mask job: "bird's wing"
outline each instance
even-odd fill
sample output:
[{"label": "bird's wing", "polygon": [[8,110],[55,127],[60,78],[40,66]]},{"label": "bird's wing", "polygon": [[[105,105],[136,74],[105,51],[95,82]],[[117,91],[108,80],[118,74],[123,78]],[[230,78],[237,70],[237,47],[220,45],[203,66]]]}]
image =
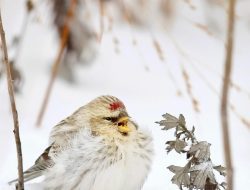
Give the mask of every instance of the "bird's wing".
[{"label": "bird's wing", "polygon": [[[68,148],[70,143],[70,141],[75,135],[77,132],[77,128],[76,126],[71,124],[72,123],[72,119],[73,118],[69,117],[64,120],[63,120],[55,126],[53,128],[51,132],[49,141],[50,145],[48,148],[46,148],[44,152],[39,156],[34,165],[24,172],[24,180],[25,182],[33,179],[42,175],[43,175],[44,171],[53,166],[54,164],[53,158],[54,158],[62,151]],[[15,180],[10,181],[9,184],[15,183],[19,179],[15,179]]]},{"label": "bird's wing", "polygon": [[[53,143],[52,145],[45,149],[45,150],[38,158],[35,162],[35,164],[23,173],[24,177],[24,182],[31,180],[42,175],[45,170],[53,166],[54,164],[53,160],[52,159],[49,155],[51,150],[53,150]],[[9,182],[9,184],[10,184],[14,183],[18,181],[18,179],[16,179]]]},{"label": "bird's wing", "polygon": [[60,122],[56,125],[55,125],[51,131],[49,141],[51,143],[56,142],[56,144],[62,144],[66,145],[77,133],[81,127],[77,126],[73,117],[71,116],[68,117]]}]

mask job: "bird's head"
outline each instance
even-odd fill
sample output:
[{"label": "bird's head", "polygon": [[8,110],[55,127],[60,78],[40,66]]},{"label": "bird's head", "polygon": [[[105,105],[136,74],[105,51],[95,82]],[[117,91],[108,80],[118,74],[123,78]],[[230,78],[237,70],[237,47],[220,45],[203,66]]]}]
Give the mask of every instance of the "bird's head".
[{"label": "bird's head", "polygon": [[85,106],[84,107],[85,113],[87,116],[86,120],[87,119],[92,131],[97,134],[105,134],[109,136],[114,136],[118,135],[127,136],[134,131],[137,130],[137,126],[130,118],[122,101],[115,97],[111,96],[102,96],[93,100]]}]

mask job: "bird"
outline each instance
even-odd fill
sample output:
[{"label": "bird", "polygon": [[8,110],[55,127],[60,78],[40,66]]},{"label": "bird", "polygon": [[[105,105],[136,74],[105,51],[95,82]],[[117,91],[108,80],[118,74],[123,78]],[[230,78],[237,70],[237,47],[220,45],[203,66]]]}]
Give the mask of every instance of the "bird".
[{"label": "bird", "polygon": [[[52,128],[49,139],[49,145],[36,161],[34,165],[24,172],[24,181],[26,182],[40,176],[44,176],[43,185],[45,190],[141,190],[151,169],[152,162],[154,153],[153,148],[153,141],[151,133],[144,129],[139,128],[137,123],[130,117],[123,102],[114,96],[105,95],[96,98],[80,108]],[[17,179],[8,183],[13,184]]]}]

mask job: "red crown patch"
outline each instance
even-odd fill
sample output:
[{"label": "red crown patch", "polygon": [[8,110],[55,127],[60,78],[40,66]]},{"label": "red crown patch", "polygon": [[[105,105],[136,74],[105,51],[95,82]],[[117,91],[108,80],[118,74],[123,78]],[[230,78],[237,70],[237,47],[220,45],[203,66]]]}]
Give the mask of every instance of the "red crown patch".
[{"label": "red crown patch", "polygon": [[110,110],[114,111],[118,109],[122,109],[125,108],[124,104],[122,102],[118,101],[119,102],[114,102],[110,104]]}]

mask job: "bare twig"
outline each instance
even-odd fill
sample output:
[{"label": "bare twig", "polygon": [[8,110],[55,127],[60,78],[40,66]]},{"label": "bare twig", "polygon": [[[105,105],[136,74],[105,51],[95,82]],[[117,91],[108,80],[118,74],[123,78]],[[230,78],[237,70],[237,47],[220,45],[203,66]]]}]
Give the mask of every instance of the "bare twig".
[{"label": "bare twig", "polygon": [[[186,62],[187,63],[191,66],[194,71],[201,79],[214,94],[219,98],[220,98],[220,93],[216,89],[212,83],[204,77],[204,75],[198,68],[194,63],[195,62],[200,65],[205,65],[201,61],[195,58],[190,56],[187,52],[185,52],[183,48],[180,47],[180,46],[175,39],[171,36],[170,37],[170,38],[175,46],[176,49],[183,58],[185,58]],[[244,125],[249,128],[250,128],[250,121],[237,111],[235,106],[231,101],[229,107],[232,112],[237,119]],[[248,96],[250,97],[250,96],[249,92],[245,89],[237,85],[238,90],[243,92]],[[223,81],[224,79],[224,77],[220,76],[220,74],[214,70],[213,69],[214,73],[215,73],[222,78]],[[231,87],[235,85],[236,84],[231,81],[230,84]],[[207,67],[207,66],[205,67],[211,70],[211,67]],[[235,87],[234,87],[235,89],[237,88]]]},{"label": "bare twig", "polygon": [[228,95],[230,84],[230,78],[232,65],[233,45],[234,26],[235,14],[235,4],[236,0],[230,0],[229,3],[228,23],[227,36],[227,45],[225,63],[224,74],[224,78],[222,90],[221,111],[221,118],[223,134],[224,150],[226,164],[227,172],[227,176],[228,190],[232,190],[233,188],[233,172],[231,156],[231,152],[229,135],[228,116]]},{"label": "bare twig", "polygon": [[181,64],[182,76],[184,80],[186,88],[188,95],[190,98],[194,111],[198,113],[200,112],[199,103],[199,102],[195,97],[193,93],[192,87],[189,74],[188,73],[183,64]]},{"label": "bare twig", "polygon": [[152,40],[154,48],[156,51],[160,61],[164,62],[168,68],[167,67],[168,76],[172,82],[174,87],[176,88],[176,94],[177,96],[181,96],[182,94],[182,93],[176,79],[175,78],[174,74],[172,73],[168,66],[168,64],[165,59],[164,54],[164,53],[160,44],[153,36],[152,39]]},{"label": "bare twig", "polygon": [[14,94],[13,90],[13,86],[9,62],[8,59],[8,55],[6,43],[5,34],[2,23],[1,13],[1,9],[0,12],[0,29],[2,45],[4,59],[4,63],[6,68],[7,77],[8,87],[9,96],[10,100],[12,113],[14,124],[14,130],[13,130],[15,138],[16,144],[17,155],[18,163],[18,187],[17,185],[18,190],[24,190],[23,175],[23,167],[22,156],[21,143],[19,133],[19,127],[18,114],[16,108]]},{"label": "bare twig", "polygon": [[182,130],[186,132],[191,139],[192,143],[197,143],[198,142],[195,136],[194,137],[194,133],[193,135],[187,128],[185,124],[184,126],[183,123],[179,122],[179,126],[183,129]]},{"label": "bare twig", "polygon": [[164,61],[164,57],[161,46],[160,46],[159,42],[155,39],[153,37],[152,41],[153,39],[153,44],[156,51],[158,55],[160,60],[163,61]]},{"label": "bare twig", "polygon": [[[182,74],[182,76],[184,80],[187,92],[188,95],[191,101],[193,108],[196,113],[199,113],[200,111],[200,107],[198,99],[194,96],[192,89],[192,86],[190,81],[190,77],[186,69],[185,68],[183,63],[182,62],[180,63]],[[183,58],[188,58],[186,54],[179,45],[173,37],[169,34],[168,34],[176,49],[180,54]]]},{"label": "bare twig", "polygon": [[58,72],[59,67],[63,56],[63,53],[65,49],[68,40],[69,32],[69,23],[71,19],[74,15],[75,7],[76,9],[77,0],[71,0],[71,2],[67,12],[67,15],[64,24],[61,37],[61,42],[59,51],[56,59],[53,65],[52,71],[49,83],[47,87],[47,88],[42,105],[42,106],[39,113],[36,124],[38,126],[40,126],[43,118],[44,113],[46,109],[49,99],[50,94],[56,77]]}]

